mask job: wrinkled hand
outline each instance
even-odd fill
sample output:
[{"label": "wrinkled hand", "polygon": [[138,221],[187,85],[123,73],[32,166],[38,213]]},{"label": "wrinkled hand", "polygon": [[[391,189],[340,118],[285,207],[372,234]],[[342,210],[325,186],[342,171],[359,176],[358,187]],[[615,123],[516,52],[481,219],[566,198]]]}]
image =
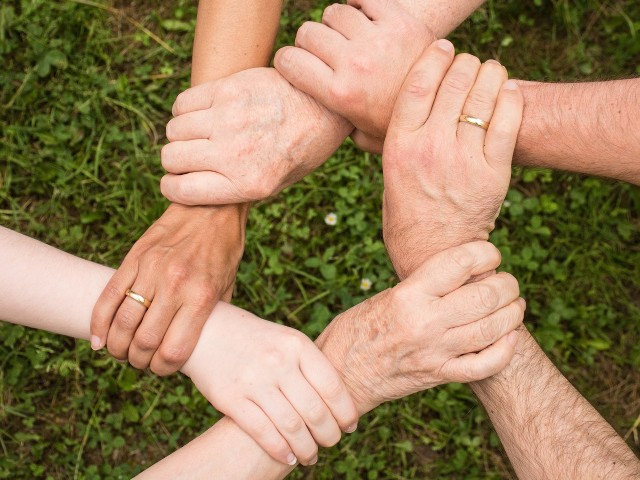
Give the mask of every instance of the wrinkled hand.
[{"label": "wrinkled hand", "polygon": [[309,338],[296,330],[261,319],[236,307],[220,302],[203,330],[201,339],[182,371],[190,377],[196,386],[217,409],[229,416],[275,459],[283,463],[294,464],[297,460],[306,465],[316,463],[318,448],[315,442],[324,447],[334,446],[340,439],[342,431],[354,431],[358,418],[357,411],[344,383],[336,370]]},{"label": "wrinkled hand", "polygon": [[448,382],[469,382],[493,376],[507,366],[514,354],[518,333],[512,333],[522,322],[525,304],[519,297],[518,281],[508,273],[500,273],[471,284],[464,285],[473,276],[497,268],[500,262],[500,252],[488,242],[474,242],[446,250],[432,257],[408,278],[392,289],[384,291],[340,315],[329,325],[316,342],[341,373],[361,415],[388,400],[395,399]]},{"label": "wrinkled hand", "polygon": [[174,118],[168,123],[166,133],[170,143],[162,149],[162,164],[169,173],[161,181],[161,192],[171,201],[188,205],[209,205],[247,202],[266,198],[276,194],[286,187],[299,180],[322,164],[339,146],[352,129],[348,122],[327,110],[310,97],[292,87],[274,68],[256,68],[237,73],[223,79],[194,87],[180,94],[173,107]]},{"label": "wrinkled hand", "polygon": [[274,63],[279,72],[297,88],[307,93],[331,110],[348,119],[357,128],[352,137],[360,147],[370,151],[380,152],[397,95],[408,72],[425,47],[435,40],[434,35],[421,23],[407,12],[395,0],[349,0],[348,5],[334,4],[327,7],[323,13],[322,24],[306,21],[298,31],[294,47],[284,47],[277,52]]},{"label": "wrinkled hand", "polygon": [[[487,240],[509,186],[512,157],[522,116],[523,98],[515,82],[507,80],[507,70],[493,59],[481,65],[478,59],[468,54],[459,54],[454,61],[453,47],[447,40],[438,40],[428,48],[411,70],[398,97],[384,145],[383,164],[385,188],[383,200],[383,233],[388,252],[399,275],[402,279],[430,256],[448,247],[475,240]],[[462,113],[491,122],[487,130],[458,120]]]},{"label": "wrinkled hand", "polygon": [[[203,324],[220,298],[230,299],[234,280],[244,247],[244,236],[247,208],[239,206],[217,207],[188,207],[172,204],[135,244],[103,291],[93,311],[91,324],[92,346],[97,349],[106,345],[110,353],[116,358],[129,361],[136,368],[150,368],[157,375],[166,375],[175,372],[189,357],[198,339]],[[148,309],[124,294],[128,288],[153,302]]]}]

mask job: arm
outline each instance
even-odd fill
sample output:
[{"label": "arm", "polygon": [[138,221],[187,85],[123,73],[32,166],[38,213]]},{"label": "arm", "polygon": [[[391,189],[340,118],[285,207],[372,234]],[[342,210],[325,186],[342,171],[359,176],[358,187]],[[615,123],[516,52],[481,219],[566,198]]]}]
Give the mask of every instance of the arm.
[{"label": "arm", "polygon": [[[356,117],[345,120],[345,113],[316,95],[308,96],[290,85],[300,88],[293,75],[286,75],[288,82],[271,69],[242,72],[222,80],[193,88],[181,94],[174,105],[173,112],[176,118],[169,123],[167,134],[171,143],[162,149],[162,163],[168,174],[162,179],[162,193],[170,200],[189,205],[214,205],[259,200],[276,194],[286,187],[299,180],[323,163],[356,127],[361,128]],[[382,51],[393,46],[393,53],[407,49],[416,56],[436,37],[429,29],[440,35],[448,33],[482,2],[465,0],[424,2],[405,0],[401,4],[415,9],[425,23],[406,14],[398,3],[379,0],[390,7],[387,11],[398,14],[382,27],[392,35],[406,33],[406,42],[399,43],[389,42],[379,47],[365,39],[362,46],[368,51]],[[381,104],[378,96],[384,97],[389,115],[394,102],[387,92],[393,92],[393,86],[378,83],[382,87],[372,94],[369,101],[344,95],[341,101],[369,114],[368,106]],[[329,74],[327,66],[321,73],[315,68],[291,62],[289,70],[304,75],[311,84]],[[348,47],[346,39],[340,36],[316,41],[337,54]],[[301,45],[306,31],[320,25],[308,21],[298,32],[296,44]],[[325,10],[325,19],[349,7],[345,5],[335,4]],[[398,89],[409,67],[409,63],[393,71],[398,74]],[[284,55],[286,48],[276,56],[275,62],[281,72]],[[343,84],[339,82],[330,94],[341,94]],[[371,71],[361,69],[361,74],[370,78]],[[314,35],[307,35],[311,42]]]},{"label": "arm", "polygon": [[522,165],[545,167],[613,178],[640,185],[640,118],[637,114],[640,109],[640,78],[614,81],[564,84],[520,82],[525,100],[525,113],[513,160]]},{"label": "arm", "polygon": [[[152,225],[126,256],[117,273],[108,282],[94,309],[92,327],[92,346],[97,349],[106,345],[115,358],[126,359],[137,368],[149,367],[157,374],[165,375],[174,372],[185,362],[195,345],[202,326],[219,298],[230,301],[236,273],[243,251],[248,205],[193,208],[173,203],[159,220]],[[266,65],[271,54],[277,30],[281,0],[202,0],[199,5],[194,45],[192,81],[193,85],[217,79],[247,68]],[[154,302],[147,311],[123,294],[129,288]]]},{"label": "arm", "polygon": [[500,374],[471,385],[474,391],[488,412],[518,477],[523,480],[560,478],[573,479],[591,478],[628,480],[640,478],[640,463],[626,443],[590,404],[557,369],[526,330],[522,328],[520,332],[517,352],[509,366]]},{"label": "arm", "polygon": [[[490,70],[497,74],[496,64],[485,63],[477,75],[473,75],[474,67],[470,62],[463,70],[454,71],[459,55],[447,75],[455,75],[457,87],[464,83],[465,73],[477,78],[465,101],[455,101],[447,77],[437,90],[438,74],[442,76],[444,56],[431,46],[417,62],[400,92],[384,147],[383,162],[385,187],[384,212],[387,245],[396,268],[408,274],[415,270],[408,257],[424,258],[435,250],[425,252],[424,245],[427,235],[408,231],[406,227],[416,225],[418,218],[439,222],[438,209],[447,208],[450,198],[455,198],[462,211],[448,215],[448,224],[466,224],[465,229],[442,228],[443,242],[451,241],[445,234],[452,232],[459,240],[471,234],[477,226],[464,215],[471,213],[477,224],[484,224],[486,209],[492,210],[490,198],[478,201],[484,193],[500,200],[506,190],[491,188],[510,178],[509,164],[518,131],[518,121],[522,111],[522,99],[517,89],[501,87],[493,108],[488,106],[492,101],[487,89],[491,82]],[[473,384],[473,388],[488,411],[519,477],[523,479],[581,478],[640,478],[640,464],[626,444],[606,422],[554,367],[525,329],[520,330],[518,352],[507,369],[493,377]],[[472,110],[492,119],[485,137],[482,129],[461,123],[456,128],[463,156],[452,147],[442,150],[438,148],[447,138],[447,117],[455,119],[474,99],[483,98],[489,102]],[[423,211],[417,210],[434,194],[440,201]],[[447,185],[448,171],[454,169],[455,183]],[[483,170],[497,173],[492,182],[483,174]],[[467,183],[466,175],[478,181]]]},{"label": "arm", "polygon": [[[415,43],[429,43],[420,27],[426,25],[438,35],[457,24],[460,17],[469,13],[482,2],[427,2],[367,0],[349,0],[349,6],[328,7],[323,17],[323,25],[308,23],[300,29],[295,48],[286,47],[278,52],[274,63],[279,72],[295,86],[353,123],[357,129],[353,134],[354,141],[365,150],[381,152],[394,103],[407,72],[423,50]],[[516,164],[546,167],[614,178],[640,185],[640,119],[635,113],[640,107],[640,79],[567,84],[540,83],[519,81],[525,101],[524,123],[519,133],[514,158]],[[427,10],[443,15],[446,28],[440,29],[441,24],[433,24]],[[335,48],[328,40],[336,35],[346,37],[340,48]],[[446,16],[447,9],[453,9],[452,17]]]},{"label": "arm", "polygon": [[[500,260],[499,252],[489,244],[480,242],[463,246],[435,257],[424,265],[409,279],[338,316],[317,342],[332,363],[340,370],[343,380],[326,374],[323,400],[331,406],[341,399],[346,386],[356,401],[357,415],[363,414],[381,403],[450,381],[470,381],[488,377],[504,368],[513,355],[515,340],[513,331],[521,322],[524,308],[515,279],[505,274],[472,285],[462,286],[470,276],[496,267]],[[4,267],[0,272],[0,317],[11,322],[85,339],[89,338],[89,317],[93,302],[114,271],[70,255],[6,229],[0,227],[0,262]],[[191,356],[181,369],[208,398],[235,387],[225,383],[218,366],[236,360],[249,365],[249,371],[260,369],[251,362],[266,362],[269,370],[283,370],[283,362],[277,361],[277,369],[261,349],[273,335],[264,328],[289,330],[289,335],[273,337],[279,342],[285,342],[285,351],[290,350],[291,340],[301,341],[299,332],[261,320],[242,310],[221,302],[214,309]],[[201,436],[142,475],[151,478],[209,478],[214,474],[222,478],[254,478],[256,470],[261,472],[261,478],[280,478],[293,468],[269,457],[239,426],[242,422],[256,423],[258,439],[265,422],[254,422],[249,413],[239,411],[237,425],[228,417]],[[259,377],[246,382],[241,368],[234,368],[235,384],[247,384],[257,398]],[[325,357],[315,355],[308,370],[319,371],[325,368]],[[301,356],[300,363],[303,370],[305,361]]]}]

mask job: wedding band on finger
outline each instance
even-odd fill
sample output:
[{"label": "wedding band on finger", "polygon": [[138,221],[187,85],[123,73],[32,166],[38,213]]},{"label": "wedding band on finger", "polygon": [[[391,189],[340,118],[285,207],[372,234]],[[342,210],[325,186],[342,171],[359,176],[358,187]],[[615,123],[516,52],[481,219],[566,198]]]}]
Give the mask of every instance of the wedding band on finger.
[{"label": "wedding band on finger", "polygon": [[128,290],[124,294],[129,297],[135,301],[141,304],[146,308],[148,309],[151,305],[151,300],[146,299],[146,298],[130,289],[126,289]]},{"label": "wedding band on finger", "polygon": [[481,128],[486,131],[489,127],[489,122],[487,122],[479,118],[470,116],[465,114],[459,116],[459,122],[464,122]]}]

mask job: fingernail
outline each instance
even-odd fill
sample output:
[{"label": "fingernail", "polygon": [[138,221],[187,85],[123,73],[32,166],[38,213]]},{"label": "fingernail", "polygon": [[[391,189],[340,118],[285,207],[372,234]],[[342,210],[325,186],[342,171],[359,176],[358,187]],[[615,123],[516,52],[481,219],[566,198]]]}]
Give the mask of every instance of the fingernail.
[{"label": "fingernail", "polygon": [[93,334],[90,338],[91,348],[94,350],[98,350],[102,348],[102,343],[101,339],[97,336]]},{"label": "fingernail", "polygon": [[506,90],[516,90],[519,88],[517,83],[513,80],[508,80],[503,84],[503,88]]},{"label": "fingernail", "polygon": [[317,463],[318,459],[317,455],[316,457],[315,457],[307,464],[310,466],[315,465]]},{"label": "fingernail", "polygon": [[345,433],[353,433],[357,428],[357,423],[346,428]]},{"label": "fingernail", "polygon": [[451,52],[455,49],[454,48],[453,44],[448,40],[444,39],[441,39],[436,41],[436,46],[441,49],[447,52]]},{"label": "fingernail", "polygon": [[298,461],[296,457],[293,453],[290,453],[287,457],[287,464],[293,466],[294,464],[295,466]]},{"label": "fingernail", "polygon": [[518,333],[515,331],[513,331],[508,335],[507,340],[512,346],[515,346],[517,342],[518,338]]},{"label": "fingernail", "polygon": [[490,59],[485,62],[485,63],[489,63],[498,65],[502,65],[498,61],[493,59]]}]

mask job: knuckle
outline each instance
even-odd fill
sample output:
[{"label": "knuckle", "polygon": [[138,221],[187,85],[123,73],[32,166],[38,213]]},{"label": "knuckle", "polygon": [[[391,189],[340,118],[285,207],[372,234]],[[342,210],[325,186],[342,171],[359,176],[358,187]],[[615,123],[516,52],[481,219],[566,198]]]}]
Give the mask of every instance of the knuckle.
[{"label": "knuckle", "polygon": [[327,419],[328,415],[326,406],[316,403],[310,406],[305,417],[306,423],[312,425],[320,425]]},{"label": "knuckle", "polygon": [[162,336],[158,332],[148,331],[142,332],[137,332],[134,338],[133,343],[134,347],[142,351],[147,351],[156,350],[160,344],[162,340]]},{"label": "knuckle", "polygon": [[456,71],[448,74],[443,82],[446,89],[451,91],[455,93],[466,93],[471,85],[472,81],[471,77],[465,72]]},{"label": "knuckle", "polygon": [[165,277],[169,284],[169,288],[175,290],[183,286],[188,278],[189,274],[188,269],[185,265],[181,264],[170,264],[166,269],[165,273]]},{"label": "knuckle", "polygon": [[466,271],[470,270],[474,266],[475,262],[475,258],[472,252],[466,247],[456,248],[451,251],[449,255],[449,258],[453,265],[461,270]]},{"label": "knuckle", "polygon": [[161,345],[158,353],[162,362],[166,365],[174,366],[181,365],[189,358],[189,351],[182,345],[166,345],[168,346]]},{"label": "knuckle", "polygon": [[484,90],[474,90],[468,95],[468,100],[469,104],[476,108],[491,108],[493,105],[496,97],[489,92]]},{"label": "knuckle", "polygon": [[498,332],[496,331],[498,326],[499,326],[498,319],[492,318],[486,318],[479,322],[478,329],[479,337],[476,341],[484,347],[493,343],[497,340]]},{"label": "knuckle", "polygon": [[411,73],[407,82],[406,91],[410,94],[416,97],[423,98],[430,96],[434,93],[434,86],[432,85],[427,71],[423,70],[418,70]]},{"label": "knuckle", "polygon": [[339,377],[335,377],[328,380],[323,390],[323,396],[328,400],[334,400],[339,398],[345,393],[345,389],[342,382]]},{"label": "knuckle", "polygon": [[516,277],[511,274],[507,272],[500,272],[499,274],[504,283],[504,288],[510,295],[513,299],[518,298],[520,294],[519,283]]},{"label": "knuckle", "polygon": [[478,284],[476,290],[476,294],[479,304],[483,311],[493,312],[498,305],[499,301],[499,297],[498,293],[495,288],[489,285],[483,284]]},{"label": "knuckle", "polygon": [[106,298],[111,299],[123,299],[125,292],[121,287],[114,284],[110,282],[104,289],[104,294]]},{"label": "knuckle", "polygon": [[283,420],[282,427],[286,433],[291,434],[297,433],[299,431],[303,428],[304,424],[303,420],[299,416],[291,415]]},{"label": "knuckle", "polygon": [[323,10],[322,21],[324,24],[332,18],[334,18],[337,13],[337,4],[334,3],[326,7],[324,11]]},{"label": "knuckle", "polygon": [[352,90],[349,82],[340,81],[336,81],[331,84],[329,88],[329,92],[330,96],[334,98],[338,104],[345,105],[350,104],[354,102],[355,95]]},{"label": "knuckle", "polygon": [[133,311],[126,307],[122,307],[118,312],[115,317],[114,322],[116,327],[126,331],[130,331],[134,330],[137,326],[141,319],[139,315]]}]

